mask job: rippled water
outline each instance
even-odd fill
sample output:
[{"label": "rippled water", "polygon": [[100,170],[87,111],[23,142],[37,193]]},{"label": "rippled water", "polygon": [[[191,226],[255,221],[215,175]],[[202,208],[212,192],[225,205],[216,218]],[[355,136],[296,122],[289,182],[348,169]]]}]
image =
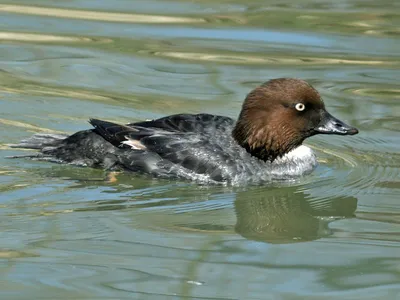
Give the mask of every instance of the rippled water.
[{"label": "rippled water", "polygon": [[[0,298],[6,299],[277,299],[400,299],[400,87],[400,6],[398,1],[241,1],[237,0],[203,1],[120,0],[110,1],[80,0],[71,1],[1,0],[0,5],[0,199],[0,277]],[[4,156],[22,153],[7,146],[36,132],[72,132],[89,127],[87,120],[94,117],[123,122],[154,118],[178,112],[209,112],[236,117],[245,94],[258,84],[274,77],[297,77],[308,80],[319,90],[332,114],[359,128],[361,133],[354,137],[325,136],[312,138],[307,142],[318,154],[320,165],[314,173],[295,182],[280,185],[240,188],[198,186],[190,183],[154,180],[122,174],[116,183],[106,183],[103,171],[24,160],[7,160]]]}]

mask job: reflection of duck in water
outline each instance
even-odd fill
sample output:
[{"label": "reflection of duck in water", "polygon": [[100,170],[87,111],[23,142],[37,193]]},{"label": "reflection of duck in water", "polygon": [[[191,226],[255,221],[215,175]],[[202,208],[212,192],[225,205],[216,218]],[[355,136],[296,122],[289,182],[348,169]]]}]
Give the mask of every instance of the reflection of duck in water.
[{"label": "reflection of duck in water", "polygon": [[328,224],[335,219],[346,217],[353,217],[357,206],[357,199],[353,197],[343,197],[324,199],[314,199],[294,188],[288,188],[259,189],[248,191],[242,194],[238,193],[235,203],[235,209],[237,217],[237,222],[235,227],[235,231],[247,239],[272,243],[289,243],[315,240],[331,234]]}]

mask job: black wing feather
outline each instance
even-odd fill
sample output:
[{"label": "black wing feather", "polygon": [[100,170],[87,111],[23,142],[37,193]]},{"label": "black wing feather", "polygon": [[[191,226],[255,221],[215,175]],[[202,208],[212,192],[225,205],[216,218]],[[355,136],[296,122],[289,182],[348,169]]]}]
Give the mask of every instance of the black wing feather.
[{"label": "black wing feather", "polygon": [[133,139],[139,140],[144,137],[154,134],[154,131],[146,128],[135,127],[126,125],[122,125],[106,121],[95,119],[90,119],[89,123],[93,125],[94,131],[104,138],[106,140],[115,146],[120,146],[121,142],[125,141],[127,136]]},{"label": "black wing feather", "polygon": [[179,132],[201,132],[210,128],[216,129],[225,126],[231,125],[235,122],[231,118],[223,116],[214,115],[208,114],[178,114],[169,116],[150,121],[131,123],[126,126],[136,127],[137,126],[144,128],[157,128],[162,129],[166,131]]},{"label": "black wing feather", "polygon": [[[231,176],[237,172],[235,160],[222,149],[215,140],[219,140],[221,135],[230,135],[234,121],[231,118],[206,114],[193,115],[185,114],[179,114],[151,121],[132,123],[125,125],[119,125],[111,122],[94,119],[90,119],[90,123],[95,127],[94,131],[116,147],[131,148],[122,144],[127,138],[137,140],[144,146],[147,152],[156,154],[164,161],[157,164],[165,164],[169,166],[170,172],[174,172],[171,163],[174,165],[180,165],[193,174],[208,174],[210,178],[216,181],[222,181]],[[133,163],[126,159],[123,163],[129,168]],[[132,151],[126,152],[126,155],[135,155],[136,150],[132,149]],[[217,136],[215,133],[217,128],[225,128],[226,132],[219,130]]]}]

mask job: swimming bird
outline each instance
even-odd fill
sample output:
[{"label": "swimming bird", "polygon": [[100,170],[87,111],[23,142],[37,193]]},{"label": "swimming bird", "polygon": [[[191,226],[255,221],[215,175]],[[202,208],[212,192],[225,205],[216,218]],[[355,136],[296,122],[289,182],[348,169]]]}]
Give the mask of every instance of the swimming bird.
[{"label": "swimming bird", "polygon": [[306,81],[290,78],[278,78],[265,82],[251,91],[244,100],[241,111],[237,120],[225,116],[202,113],[198,114],[175,114],[158,119],[127,124],[121,124],[95,119],[88,121],[94,127],[71,135],[37,134],[12,147],[38,149],[39,154],[17,156],[62,163],[106,169],[112,171],[121,170],[149,174],[156,177],[192,180],[202,184],[219,183],[236,185],[247,184],[258,184],[275,180],[291,179],[310,173],[317,165],[316,156],[310,148],[302,144],[306,138],[319,134],[353,135],[359,133],[356,128],[348,125],[333,116],[327,111],[319,93]]}]

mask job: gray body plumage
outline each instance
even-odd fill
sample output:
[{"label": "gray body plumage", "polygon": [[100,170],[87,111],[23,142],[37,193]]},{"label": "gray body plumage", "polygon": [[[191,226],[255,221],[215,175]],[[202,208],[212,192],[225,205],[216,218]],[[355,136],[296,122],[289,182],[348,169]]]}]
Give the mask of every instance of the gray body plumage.
[{"label": "gray body plumage", "polygon": [[261,160],[253,156],[237,143],[231,135],[236,121],[228,117],[205,114],[192,115],[188,114],[179,114],[155,120],[122,125],[94,119],[90,121],[94,129],[77,132],[71,136],[38,134],[24,141],[14,147],[40,149],[40,153],[36,155],[27,155],[35,159],[115,170],[127,170],[140,173],[150,174],[157,177],[186,179],[203,183],[226,183],[237,185],[252,183],[254,184],[276,180],[283,180],[293,178],[311,172],[316,165],[316,157],[308,147],[301,146],[271,162]]}]

